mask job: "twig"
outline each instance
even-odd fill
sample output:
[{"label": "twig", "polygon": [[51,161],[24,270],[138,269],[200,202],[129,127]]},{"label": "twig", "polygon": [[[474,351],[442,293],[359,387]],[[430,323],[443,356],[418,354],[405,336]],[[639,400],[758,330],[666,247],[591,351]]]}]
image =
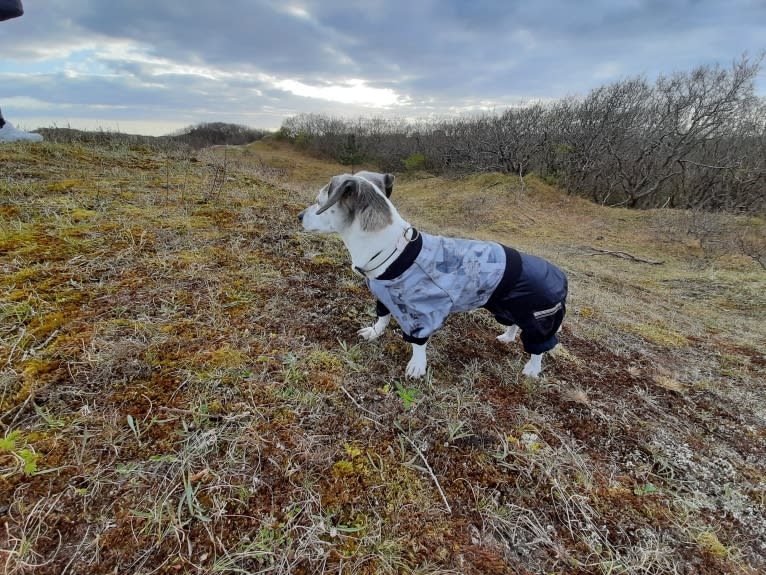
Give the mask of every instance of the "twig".
[{"label": "twig", "polygon": [[48,345],[59,333],[59,329],[57,329],[52,332],[44,342],[35,346],[24,352],[21,361],[25,361],[30,355],[34,356],[38,350],[42,349]]},{"label": "twig", "polygon": [[77,547],[74,552],[71,558],[61,573],[66,573],[69,568],[74,561],[80,553],[80,551],[88,536],[92,526],[90,525],[86,528],[86,532],[82,540]]},{"label": "twig", "polygon": [[598,253],[593,253],[588,255],[594,256],[605,254],[642,263],[646,263],[652,265],[661,265],[665,263],[664,261],[654,260],[650,260],[637,257],[625,252],[602,249],[588,246],[588,248]]},{"label": "twig", "polygon": [[518,176],[520,180],[521,184],[521,189],[520,191],[523,195],[526,191],[526,190],[524,178],[522,171],[522,163],[520,163],[519,166],[519,171]]},{"label": "twig", "polygon": [[681,163],[688,163],[698,167],[713,169],[726,170],[726,169],[730,170],[735,169],[731,166],[719,166],[700,163],[689,160],[683,159],[679,159],[678,162]]},{"label": "twig", "polygon": [[9,352],[6,364],[10,366],[11,364],[12,357],[15,351],[19,344],[26,334],[26,330],[24,326],[21,325],[19,338],[16,341]]},{"label": "twig", "polygon": [[[340,388],[358,409],[367,413],[375,417],[379,417],[378,415],[368,410],[359,404],[351,394],[346,390],[344,386],[340,385]],[[380,427],[381,423],[374,419],[364,416],[361,417],[368,420],[375,424],[376,426]]]},{"label": "twig", "polygon": [[[12,407],[6,412],[0,415],[0,421],[4,426],[8,428],[12,428],[15,424],[18,418],[24,411],[34,396],[34,388],[31,388],[27,397],[22,404]],[[9,415],[14,412],[17,411],[12,421],[7,425],[2,422],[2,419],[6,418]]]},{"label": "twig", "polygon": [[185,409],[160,406],[159,409],[169,413],[204,417],[210,419],[216,420],[220,419],[226,421],[231,421],[244,418],[251,417],[252,413],[248,411],[240,414],[232,415],[227,415],[211,413],[206,413]]},{"label": "twig", "polygon": [[423,453],[408,436],[397,422],[395,425],[402,435],[416,452],[419,455],[437,488],[446,507],[449,514],[453,513],[445,495],[445,494],[438,480]]}]

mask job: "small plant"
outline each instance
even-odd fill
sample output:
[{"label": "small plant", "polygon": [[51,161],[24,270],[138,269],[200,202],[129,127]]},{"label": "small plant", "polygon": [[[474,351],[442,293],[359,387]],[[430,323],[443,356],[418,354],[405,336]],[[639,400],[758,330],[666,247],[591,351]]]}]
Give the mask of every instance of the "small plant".
[{"label": "small plant", "polygon": [[405,387],[401,382],[397,381],[395,384],[397,393],[402,400],[405,409],[408,410],[418,404],[420,400],[418,397],[419,391],[417,388],[413,388]]},{"label": "small plant", "polygon": [[346,364],[354,371],[358,372],[363,371],[363,366],[361,365],[362,359],[362,349],[358,344],[350,345],[346,342],[338,339],[341,350],[341,357]]},{"label": "small plant", "polygon": [[140,439],[141,433],[139,424],[132,415],[129,414],[127,417],[127,422],[128,426],[131,430],[135,436],[138,442],[140,446],[142,440]]},{"label": "small plant", "polygon": [[293,353],[288,352],[282,361],[283,365],[282,375],[284,384],[297,384],[305,380],[304,372],[298,369],[298,358]]},{"label": "small plant", "polygon": [[188,472],[183,475],[183,495],[178,504],[177,513],[180,522],[183,508],[185,506],[189,516],[206,523],[210,521],[210,517],[205,513],[202,505],[197,496],[198,488],[193,486],[194,477]]},{"label": "small plant", "polygon": [[0,478],[7,478],[20,471],[27,476],[33,476],[37,471],[37,462],[40,456],[30,447],[18,444],[27,442],[21,431],[13,431],[0,440],[0,455],[5,454],[10,455],[12,464],[9,468],[0,468]]},{"label": "small plant", "polygon": [[636,486],[633,491],[635,495],[640,496],[652,495],[657,493],[658,491],[657,487],[651,482],[648,482],[643,485]]},{"label": "small plant", "polygon": [[451,443],[459,439],[473,436],[474,434],[470,429],[466,421],[454,419],[448,422],[447,427],[447,441]]}]

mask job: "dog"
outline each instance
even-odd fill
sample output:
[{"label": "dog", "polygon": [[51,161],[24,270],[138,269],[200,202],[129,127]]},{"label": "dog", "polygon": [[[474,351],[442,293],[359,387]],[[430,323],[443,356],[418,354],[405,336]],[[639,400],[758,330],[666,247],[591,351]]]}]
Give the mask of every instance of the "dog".
[{"label": "dog", "polygon": [[377,298],[375,323],[358,331],[360,337],[370,342],[383,334],[393,314],[402,331],[403,339],[412,345],[412,354],[405,371],[407,377],[420,378],[427,373],[426,349],[430,335],[441,327],[448,314],[484,307],[507,329],[497,339],[504,343],[512,343],[520,330],[523,347],[530,356],[522,371],[524,375],[537,378],[542,370],[542,355],[558,343],[557,334],[565,317],[568,282],[565,273],[548,261],[496,243],[431,235],[416,229],[402,218],[390,200],[395,179],[393,175],[365,171],[334,176],[322,187],[314,203],[297,215],[305,231],[319,233],[338,233],[350,254],[353,271],[365,278],[368,287]]}]

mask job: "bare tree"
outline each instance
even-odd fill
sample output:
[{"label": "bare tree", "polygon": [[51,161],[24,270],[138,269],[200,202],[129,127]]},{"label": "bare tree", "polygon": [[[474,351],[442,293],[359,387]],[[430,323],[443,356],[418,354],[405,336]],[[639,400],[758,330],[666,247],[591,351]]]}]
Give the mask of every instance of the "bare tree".
[{"label": "bare tree", "polygon": [[764,58],[752,61],[744,57],[727,68],[703,65],[689,72],[660,77],[653,83],[642,77],[628,79],[597,88],[583,98],[570,97],[547,105],[538,103],[510,108],[500,113],[418,122],[379,118],[342,119],[313,114],[304,114],[285,120],[280,133],[316,153],[343,160],[353,155],[356,164],[361,156],[388,171],[402,170],[408,158],[421,157],[423,168],[438,173],[494,171],[517,174],[522,180],[527,173],[535,172],[562,186],[569,193],[587,196],[600,203],[638,208],[667,206],[730,211],[764,212],[766,177],[766,102],[755,96],[753,83]]}]

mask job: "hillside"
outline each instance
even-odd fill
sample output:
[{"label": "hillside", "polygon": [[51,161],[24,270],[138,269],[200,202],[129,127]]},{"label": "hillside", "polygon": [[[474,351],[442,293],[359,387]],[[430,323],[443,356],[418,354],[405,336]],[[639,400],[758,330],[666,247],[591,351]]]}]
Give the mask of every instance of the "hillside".
[{"label": "hillside", "polygon": [[429,376],[418,383],[402,378],[410,350],[393,331],[371,345],[356,341],[356,330],[373,319],[374,305],[338,239],[303,233],[295,217],[328,178],[347,169],[304,156],[284,144],[266,141],[242,148],[216,148],[194,154],[136,144],[15,144],[0,147],[0,481],[0,562],[7,573],[256,573],[453,574],[596,573],[756,574],[766,570],[766,272],[756,258],[765,234],[763,220],[675,212],[611,210],[562,194],[541,181],[489,174],[452,181],[415,174],[398,177],[393,199],[407,219],[429,231],[497,240],[555,261],[570,275],[570,307],[559,350],[544,361],[544,378],[524,379],[522,349],[494,341],[500,331],[485,311],[456,316],[432,339]]}]

